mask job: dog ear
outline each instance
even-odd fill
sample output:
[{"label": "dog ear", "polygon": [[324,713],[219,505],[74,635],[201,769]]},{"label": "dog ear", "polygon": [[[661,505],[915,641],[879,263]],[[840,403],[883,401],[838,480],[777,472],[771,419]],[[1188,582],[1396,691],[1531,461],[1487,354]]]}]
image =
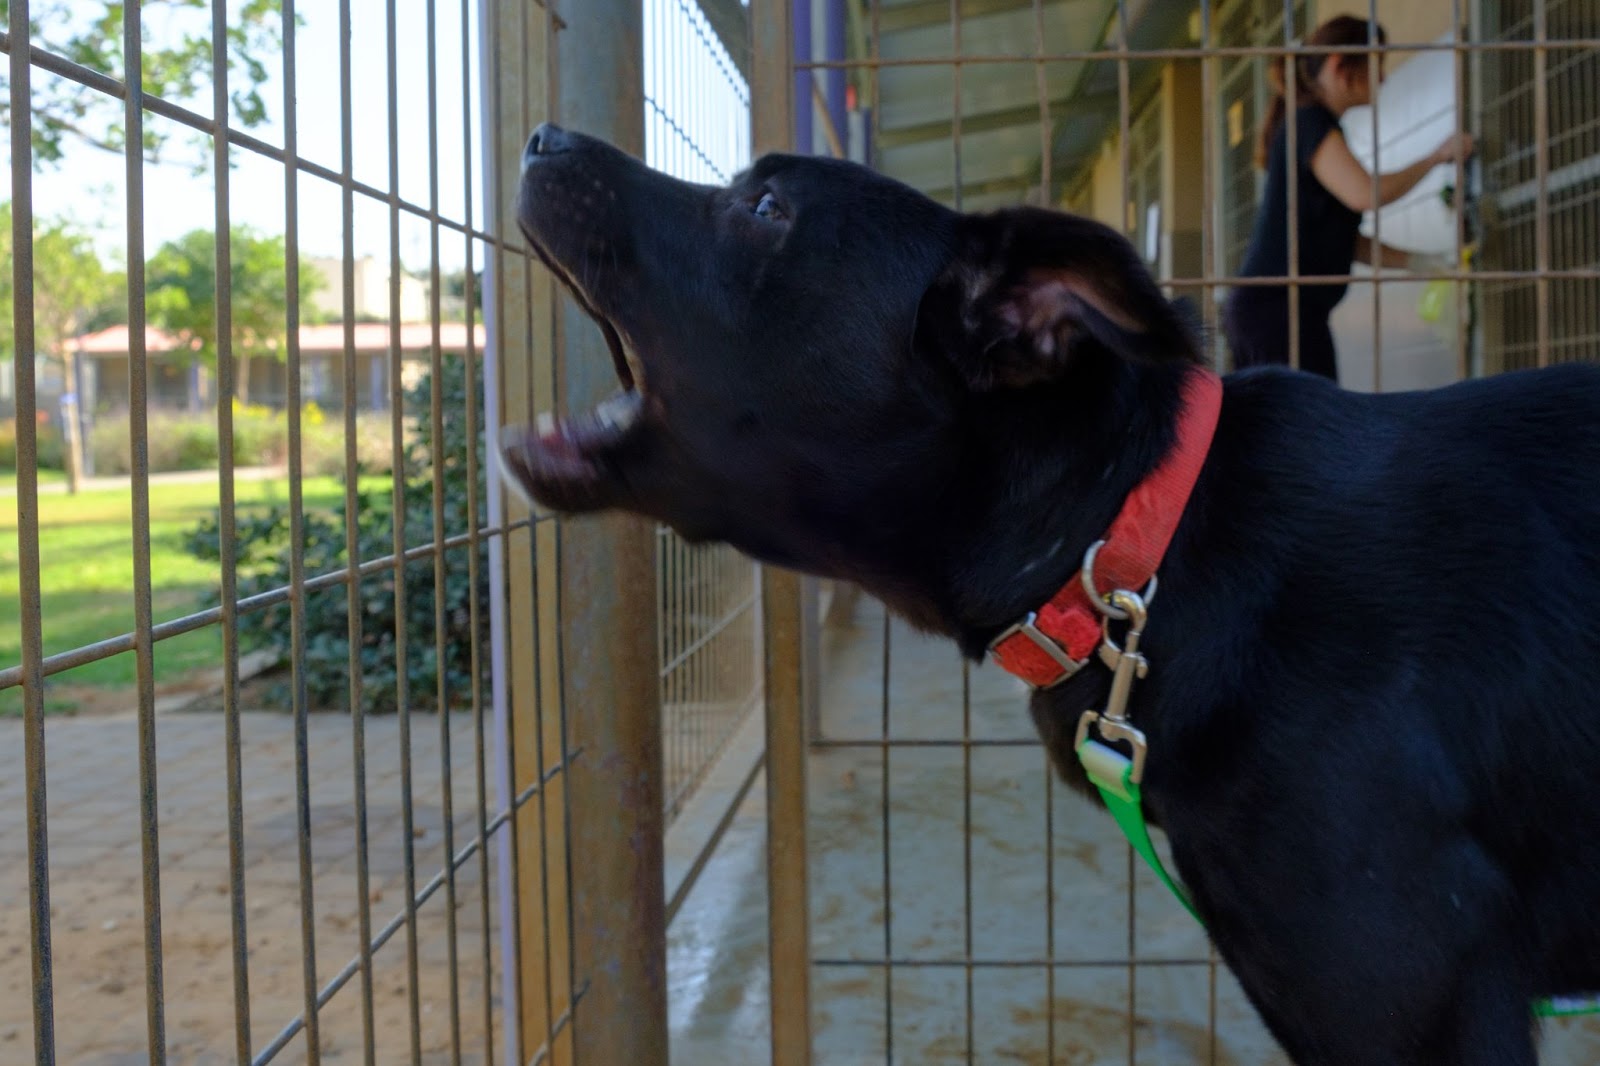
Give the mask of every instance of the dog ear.
[{"label": "dog ear", "polygon": [[1057,380],[1078,362],[1097,353],[1131,360],[1198,359],[1198,349],[1185,320],[1163,295],[1129,243],[1113,230],[1089,220],[1042,209],[1016,209],[985,216],[968,216],[956,253],[942,275],[926,292],[919,316],[918,343],[941,351],[975,389],[1018,388]]}]

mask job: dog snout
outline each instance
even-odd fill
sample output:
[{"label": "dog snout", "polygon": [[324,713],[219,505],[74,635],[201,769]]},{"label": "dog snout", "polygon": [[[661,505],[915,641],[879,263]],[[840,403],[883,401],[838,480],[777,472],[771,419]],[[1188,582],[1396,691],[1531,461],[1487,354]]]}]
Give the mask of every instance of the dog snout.
[{"label": "dog snout", "polygon": [[571,150],[573,143],[572,137],[565,129],[550,123],[542,123],[535,129],[525,147],[522,162],[524,170],[539,158],[561,154]]}]

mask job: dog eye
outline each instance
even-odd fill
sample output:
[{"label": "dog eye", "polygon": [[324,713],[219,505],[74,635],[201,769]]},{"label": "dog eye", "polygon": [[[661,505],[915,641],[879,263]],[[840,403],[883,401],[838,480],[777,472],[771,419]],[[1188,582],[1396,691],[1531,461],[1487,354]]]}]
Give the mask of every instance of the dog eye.
[{"label": "dog eye", "polygon": [[759,217],[774,221],[783,219],[787,217],[785,213],[772,193],[765,193],[753,208],[753,213]]}]

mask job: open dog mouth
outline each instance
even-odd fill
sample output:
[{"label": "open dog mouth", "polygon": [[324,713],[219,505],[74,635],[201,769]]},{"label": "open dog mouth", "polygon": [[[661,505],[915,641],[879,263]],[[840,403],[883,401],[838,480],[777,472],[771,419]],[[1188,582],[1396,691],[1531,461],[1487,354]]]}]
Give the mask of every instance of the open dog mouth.
[{"label": "open dog mouth", "polygon": [[564,267],[532,234],[527,234],[537,254],[600,329],[610,353],[621,389],[589,411],[562,416],[551,412],[540,413],[534,425],[510,425],[501,430],[500,455],[504,466],[517,485],[543,504],[563,508],[603,505],[602,493],[618,479],[615,457],[642,424],[645,407],[644,378],[641,360],[629,348],[617,326],[597,308],[583,286],[577,285]]}]

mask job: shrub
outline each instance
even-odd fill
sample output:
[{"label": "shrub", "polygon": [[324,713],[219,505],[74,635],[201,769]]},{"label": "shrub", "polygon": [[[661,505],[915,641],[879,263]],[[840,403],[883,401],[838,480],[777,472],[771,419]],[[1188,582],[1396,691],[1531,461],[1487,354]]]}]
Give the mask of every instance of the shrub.
[{"label": "shrub", "polygon": [[235,466],[273,466],[283,464],[287,454],[287,414],[259,405],[242,405],[235,401],[233,407],[233,435]]},{"label": "shrub", "polygon": [[[302,468],[306,477],[321,476],[343,477],[345,473],[345,444],[343,417],[328,416],[316,424],[309,419],[303,419],[302,436]],[[361,474],[386,475],[392,472],[391,422],[388,413],[359,413],[356,418],[356,442],[357,464]],[[407,426],[406,448],[410,448],[417,441],[412,427]]]},{"label": "shrub", "polygon": [[[148,419],[146,444],[149,467],[152,472],[183,470],[213,469],[217,466],[219,453],[214,416],[198,413],[162,412],[151,412]],[[97,475],[128,474],[131,470],[129,416],[123,413],[97,417],[89,434],[87,445]]]},{"label": "shrub", "polygon": [[[150,468],[152,472],[216,469],[220,451],[214,412],[152,411],[149,416],[147,445]],[[283,466],[288,458],[288,423],[286,413],[259,406],[235,406],[234,417],[234,453],[236,466]],[[302,414],[302,463],[305,476],[344,476],[344,419],[330,417],[314,405],[307,405]],[[95,472],[104,476],[131,472],[128,414],[98,416],[90,432],[86,447],[93,459]],[[380,412],[357,415],[357,457],[362,473],[381,474],[391,472],[390,417]]]},{"label": "shrub", "polygon": [[[482,411],[482,393],[469,400],[460,359],[446,359],[442,389],[443,437],[435,443],[428,416],[431,383],[426,376],[408,393],[406,409],[424,412],[413,419],[402,494],[405,511],[404,544],[413,547],[433,542],[433,463],[443,465],[443,505],[447,535],[466,529],[468,516],[467,448],[477,448],[479,521],[486,521],[486,484],[482,437],[469,443],[464,419],[469,401]],[[472,689],[470,585],[466,548],[445,554],[443,662],[436,652],[434,560],[429,556],[403,565],[407,632],[405,686],[415,707],[433,706],[441,671],[453,700],[468,701]],[[342,503],[331,512],[304,515],[302,542],[307,577],[347,567],[346,530],[352,520],[359,558],[366,561],[392,554],[395,514],[390,490],[357,492],[355,515],[347,515]],[[346,706],[349,681],[348,586],[340,585],[306,596],[304,678],[309,699],[314,706]],[[361,579],[357,592],[361,608],[360,660],[363,682],[362,711],[383,712],[395,709],[399,649],[396,640],[395,570],[391,567]],[[289,584],[290,529],[288,508],[279,505],[235,517],[239,596],[247,597]],[[292,653],[289,605],[284,603],[240,616],[240,636],[250,647],[268,650],[280,665],[288,662]],[[218,560],[220,521],[215,513],[190,532],[187,548],[201,559]],[[487,638],[487,549],[481,545],[479,563],[480,640]],[[383,425],[382,441],[388,445],[388,416],[377,416]]]},{"label": "shrub", "polygon": [[[36,439],[37,466],[41,469],[64,470],[66,464],[65,443],[60,429],[53,424],[45,424],[38,428]],[[18,453],[16,423],[14,418],[0,419],[0,468],[16,469]]]}]

